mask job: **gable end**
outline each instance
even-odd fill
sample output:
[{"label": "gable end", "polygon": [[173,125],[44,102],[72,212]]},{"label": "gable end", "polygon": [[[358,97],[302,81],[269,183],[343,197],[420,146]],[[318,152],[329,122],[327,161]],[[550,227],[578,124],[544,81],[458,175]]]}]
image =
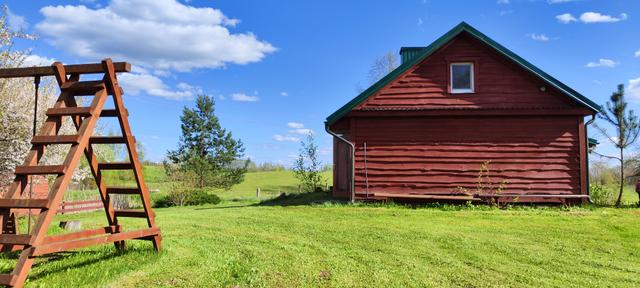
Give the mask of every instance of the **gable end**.
[{"label": "gable end", "polygon": [[547,84],[558,90],[562,94],[566,95],[593,112],[597,112],[601,109],[599,105],[569,87],[538,68],[506,48],[491,39],[466,23],[462,22],[432,43],[426,47],[405,47],[402,51],[403,62],[401,65],[329,116],[326,121],[326,125],[330,125],[351,111],[366,100],[388,85],[415,66],[419,64],[428,57],[449,42],[462,33],[466,33],[495,51],[501,56],[511,61],[524,70],[543,80]]}]

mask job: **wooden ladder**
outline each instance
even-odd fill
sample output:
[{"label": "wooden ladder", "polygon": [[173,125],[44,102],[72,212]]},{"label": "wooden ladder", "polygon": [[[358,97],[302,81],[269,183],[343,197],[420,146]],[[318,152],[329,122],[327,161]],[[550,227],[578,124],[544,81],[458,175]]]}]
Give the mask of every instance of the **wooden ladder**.
[{"label": "wooden ladder", "polygon": [[[32,145],[23,165],[16,167],[14,180],[5,194],[0,200],[0,219],[3,227],[0,236],[0,251],[21,251],[15,269],[9,274],[0,274],[0,285],[15,287],[23,286],[36,256],[99,244],[113,243],[117,249],[124,249],[125,244],[124,240],[139,239],[151,241],[156,251],[161,249],[161,233],[155,222],[149,193],[142,176],[142,168],[137,155],[134,137],[132,136],[128,120],[128,113],[123,104],[122,91],[116,77],[116,72],[130,72],[130,65],[124,62],[114,63],[109,59],[104,59],[102,63],[65,66],[58,62],[49,67],[1,69],[0,78],[54,75],[59,85],[61,92],[53,107],[46,111],[47,118],[37,134],[31,141]],[[86,157],[97,185],[109,225],[103,228],[59,235],[47,236],[47,232],[71,180],[74,171],[78,166],[82,153]],[[27,187],[31,175],[56,175],[47,199],[24,199],[23,194]],[[129,162],[100,163],[92,147],[97,144],[125,144]],[[102,175],[106,170],[133,170],[136,187],[117,187],[107,186]],[[48,145],[71,144],[70,149],[62,165],[38,165]],[[99,117],[116,117],[123,135],[114,137],[92,136]],[[143,209],[131,210],[115,210],[111,201],[111,196],[117,194],[140,195]],[[30,234],[18,234],[16,209],[34,209],[39,212]],[[119,223],[119,217],[145,218],[149,228],[124,232]],[[77,135],[59,135],[63,117],[71,117],[77,131]],[[105,73],[101,81],[80,81],[80,74]],[[92,96],[93,98],[89,107],[78,107],[75,96]],[[112,96],[115,109],[103,109],[108,96]]]}]

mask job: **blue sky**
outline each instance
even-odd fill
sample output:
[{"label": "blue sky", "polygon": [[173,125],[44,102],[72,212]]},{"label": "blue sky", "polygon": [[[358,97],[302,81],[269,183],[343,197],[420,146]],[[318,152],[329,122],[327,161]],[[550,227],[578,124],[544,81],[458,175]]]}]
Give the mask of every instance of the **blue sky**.
[{"label": "blue sky", "polygon": [[[421,0],[391,1],[211,1],[135,0],[27,1],[3,1],[10,9],[10,25],[40,36],[38,40],[20,42],[19,47],[32,49],[34,61],[55,59],[67,63],[97,62],[104,57],[133,62],[134,73],[120,78],[125,90],[133,133],[144,144],[148,159],[162,160],[167,150],[175,148],[180,134],[179,118],[183,105],[192,106],[194,94],[203,93],[215,96],[221,124],[245,143],[247,156],[258,162],[270,161],[290,164],[299,147],[297,140],[314,130],[324,163],[331,163],[331,139],[324,131],[323,121],[330,114],[356,95],[358,90],[368,86],[367,73],[374,60],[388,51],[398,52],[400,46],[425,46],[460,22],[465,21],[513,51],[596,102],[603,104],[619,82],[627,86],[632,109],[640,110],[640,1],[553,0],[445,1]],[[593,133],[598,140],[603,137]]]}]

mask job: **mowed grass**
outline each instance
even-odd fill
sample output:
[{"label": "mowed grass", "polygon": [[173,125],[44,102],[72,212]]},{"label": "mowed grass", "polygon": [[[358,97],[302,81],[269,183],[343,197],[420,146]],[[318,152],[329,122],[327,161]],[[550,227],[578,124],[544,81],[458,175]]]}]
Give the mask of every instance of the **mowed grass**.
[{"label": "mowed grass", "polygon": [[[536,208],[494,209],[486,207],[421,208],[415,209],[390,205],[375,206],[367,205],[331,204],[288,206],[262,206],[246,202],[234,202],[219,206],[156,209],[157,221],[162,229],[164,250],[158,255],[153,252],[150,243],[130,241],[127,252],[118,255],[111,246],[95,247],[38,261],[27,284],[33,287],[97,287],[432,287],[635,287],[640,286],[640,211],[636,209]],[[102,214],[95,213],[70,217],[83,220],[85,227],[104,224]]]},{"label": "mowed grass", "polygon": [[[516,207],[505,210],[484,206],[434,206],[413,208],[391,204],[350,204],[331,201],[324,193],[293,195],[279,199],[260,202],[255,198],[255,186],[291,193],[298,189],[291,172],[248,173],[245,182],[222,194],[225,200],[221,205],[156,209],[156,220],[163,233],[163,251],[157,255],[148,241],[128,241],[128,250],[118,254],[111,245],[98,246],[38,259],[26,285],[30,287],[604,287],[640,287],[640,218],[640,210],[635,208],[559,207]],[[58,217],[55,221],[73,219],[82,221],[84,229],[105,226],[104,214],[97,212]],[[125,219],[122,225],[130,229],[145,226],[141,219]],[[12,268],[13,260],[0,259],[0,270],[7,274]],[[54,226],[49,233],[61,233],[60,229]],[[635,199],[633,193],[627,193],[625,199]]]}]

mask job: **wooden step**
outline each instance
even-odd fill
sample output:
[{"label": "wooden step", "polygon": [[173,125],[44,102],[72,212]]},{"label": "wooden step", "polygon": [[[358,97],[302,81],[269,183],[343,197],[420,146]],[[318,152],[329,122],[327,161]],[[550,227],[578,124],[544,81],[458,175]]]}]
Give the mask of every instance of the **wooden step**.
[{"label": "wooden step", "polygon": [[15,285],[17,280],[17,276],[13,274],[0,274],[0,285],[5,285],[3,286],[11,287]]},{"label": "wooden step", "polygon": [[133,167],[132,163],[128,162],[112,162],[110,163],[98,163],[98,169],[101,170],[124,170],[133,169]]},{"label": "wooden step", "polygon": [[32,236],[28,234],[0,234],[0,244],[26,245],[30,242]]},{"label": "wooden step", "polygon": [[89,141],[90,144],[125,144],[127,143],[127,139],[122,136],[92,136]]},{"label": "wooden step", "polygon": [[89,107],[67,107],[63,108],[51,108],[47,110],[46,115],[51,117],[60,116],[78,116],[87,117],[92,115],[91,112],[91,108]]},{"label": "wooden step", "polygon": [[137,218],[147,218],[147,215],[145,211],[143,210],[115,210],[114,212],[116,217],[120,217]]},{"label": "wooden step", "polygon": [[[102,117],[117,117],[118,115],[117,110],[113,109],[103,109],[100,115]],[[128,110],[126,109],[124,109],[124,113],[123,111],[124,116],[128,116]]]},{"label": "wooden step", "polygon": [[44,209],[48,209],[49,205],[48,199],[0,199],[0,208],[29,208]]},{"label": "wooden step", "polygon": [[106,193],[109,194],[141,194],[141,192],[139,188],[133,187],[107,187],[106,189]]},{"label": "wooden step", "polygon": [[61,90],[64,91],[69,92],[77,96],[90,95],[94,95],[105,88],[104,82],[101,80],[94,81],[85,81],[75,82],[69,81],[62,85]]},{"label": "wooden step", "polygon": [[61,174],[65,173],[65,165],[44,165],[42,166],[17,166],[15,169],[15,175],[40,175]]},{"label": "wooden step", "polygon": [[78,144],[80,139],[79,135],[56,135],[54,136],[34,136],[31,141],[32,144],[50,145],[55,144]]}]

